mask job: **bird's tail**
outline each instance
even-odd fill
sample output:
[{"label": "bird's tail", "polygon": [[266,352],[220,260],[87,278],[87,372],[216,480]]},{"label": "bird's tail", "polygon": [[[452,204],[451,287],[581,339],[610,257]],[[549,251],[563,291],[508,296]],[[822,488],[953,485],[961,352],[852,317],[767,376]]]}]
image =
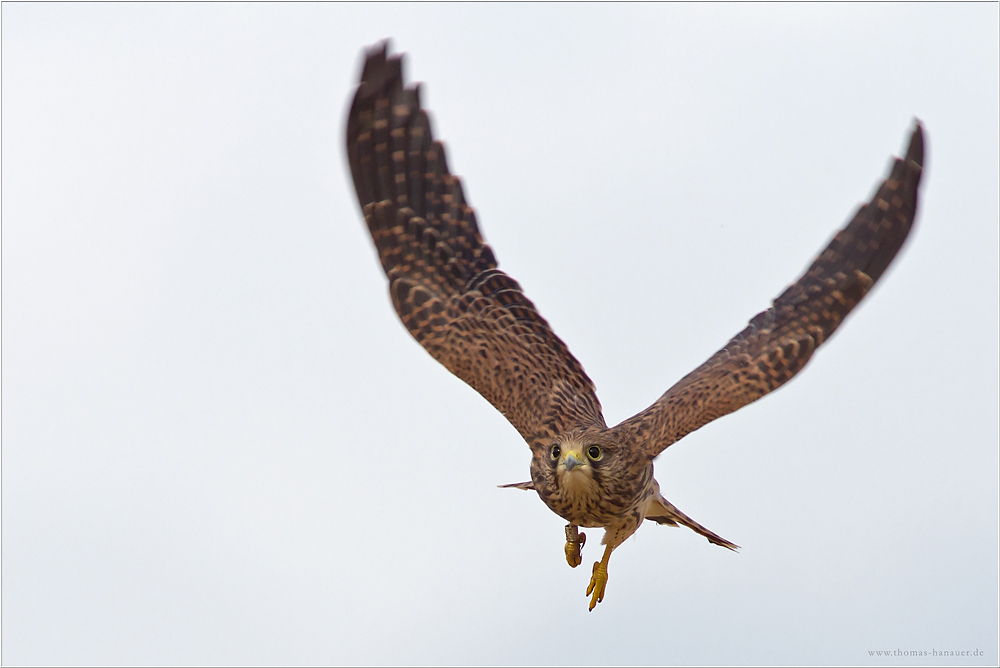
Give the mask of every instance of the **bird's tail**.
[{"label": "bird's tail", "polygon": [[703,536],[710,542],[734,551],[738,550],[739,546],[721,537],[693,520],[664,498],[657,488],[655,492],[650,498],[645,518],[662,525],[674,526],[683,525]]}]

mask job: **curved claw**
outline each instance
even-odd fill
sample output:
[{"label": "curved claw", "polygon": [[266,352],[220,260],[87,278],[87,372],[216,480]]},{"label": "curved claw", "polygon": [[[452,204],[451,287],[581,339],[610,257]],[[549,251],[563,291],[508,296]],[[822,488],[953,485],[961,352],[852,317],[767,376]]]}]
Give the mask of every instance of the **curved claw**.
[{"label": "curved claw", "polygon": [[566,559],[570,567],[574,568],[582,563],[582,556],[581,551],[586,541],[586,534],[582,532],[578,532],[576,527],[572,525],[567,525],[565,530],[567,541],[564,548]]},{"label": "curved claw", "polygon": [[599,602],[603,601],[607,581],[608,577],[606,564],[602,562],[594,562],[592,578],[586,592],[589,597],[592,594],[589,610],[592,611]]},{"label": "curved claw", "polygon": [[603,601],[608,577],[607,565],[614,546],[608,543],[601,561],[594,563],[592,578],[585,594],[589,596],[592,595],[589,610],[592,611],[599,602]]}]

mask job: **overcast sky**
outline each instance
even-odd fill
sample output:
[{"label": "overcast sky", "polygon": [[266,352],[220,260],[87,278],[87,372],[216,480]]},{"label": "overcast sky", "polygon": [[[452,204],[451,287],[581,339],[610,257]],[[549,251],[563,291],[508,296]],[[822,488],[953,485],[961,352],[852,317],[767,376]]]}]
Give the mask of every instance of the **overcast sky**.
[{"label": "overcast sky", "polygon": [[[395,663],[997,665],[998,529],[998,5],[645,5],[4,4],[2,8],[2,659],[5,664]],[[532,494],[495,486],[528,479],[529,450],[501,414],[427,355],[398,323],[349,181],[342,135],[364,48],[387,36],[406,57],[407,77],[424,83],[423,101],[503,269],[514,276],[595,380],[610,425],[640,411],[727,341],[795,279],[884,176],[918,116],[926,125],[928,150],[917,226],[884,280],[800,375],[782,390],[683,439],[655,462],[664,495],[696,520],[743,547],[736,555],[689,531],[647,524],[613,554],[606,600],[589,614],[585,592],[601,531],[593,529],[580,569],[565,565],[563,523]],[[978,651],[983,655],[942,659],[931,651]],[[876,650],[929,653],[884,658]]]}]

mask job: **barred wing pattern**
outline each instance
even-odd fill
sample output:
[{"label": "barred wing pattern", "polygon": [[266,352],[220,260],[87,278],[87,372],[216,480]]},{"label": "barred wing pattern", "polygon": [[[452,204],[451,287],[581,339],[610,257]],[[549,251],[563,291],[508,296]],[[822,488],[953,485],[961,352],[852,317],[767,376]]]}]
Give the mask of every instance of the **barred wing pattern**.
[{"label": "barred wing pattern", "polygon": [[480,393],[505,416],[530,444],[580,426],[605,426],[594,385],[562,341],[553,332],[514,279],[498,269],[496,259],[479,232],[474,211],[465,201],[460,180],[448,171],[443,145],[433,138],[427,113],[420,107],[419,87],[403,88],[401,55],[387,58],[385,43],[369,52],[347,121],[347,151],[356,192],[390,287],[391,301],[408,332],[437,360]]},{"label": "barred wing pattern", "polygon": [[803,276],[774,300],[772,307],[751,319],[747,327],[702,365],[679,381],[648,409],[613,428],[620,436],[651,459],[682,437],[713,420],[745,406],[784,384],[803,368],[817,348],[826,341],[882,275],[907,238],[915,216],[918,188],[924,159],[923,134],[919,121],[913,131],[905,158],[896,160],[888,178],[882,183],[871,202],[862,206],[848,225],[840,230]]}]

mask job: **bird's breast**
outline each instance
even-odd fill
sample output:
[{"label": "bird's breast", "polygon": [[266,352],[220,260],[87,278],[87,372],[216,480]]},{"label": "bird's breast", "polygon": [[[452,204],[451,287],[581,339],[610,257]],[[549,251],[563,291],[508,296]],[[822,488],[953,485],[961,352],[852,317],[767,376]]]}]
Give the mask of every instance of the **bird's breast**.
[{"label": "bird's breast", "polygon": [[[635,490],[613,485],[603,484],[592,477],[588,471],[573,471],[557,476],[547,494],[540,494],[541,498],[551,510],[573,524],[584,527],[605,527],[619,524],[624,519],[637,513],[642,514],[648,494],[641,489]],[[636,517],[636,524],[641,523],[642,517]]]}]

